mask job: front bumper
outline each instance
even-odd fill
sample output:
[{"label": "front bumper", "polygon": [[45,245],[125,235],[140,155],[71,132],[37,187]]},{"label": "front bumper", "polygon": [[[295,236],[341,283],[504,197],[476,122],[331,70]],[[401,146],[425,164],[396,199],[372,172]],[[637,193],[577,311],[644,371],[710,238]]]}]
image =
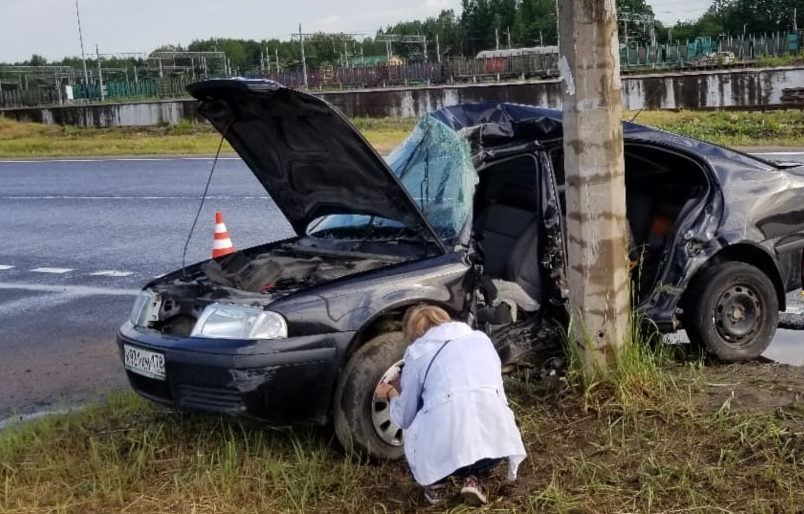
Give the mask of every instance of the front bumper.
[{"label": "front bumper", "polygon": [[236,417],[256,419],[275,426],[309,423],[323,424],[327,422],[336,375],[354,332],[344,332],[266,341],[216,340],[171,336],[150,330],[137,328],[127,321],[117,332],[117,341],[122,360],[124,344],[163,354],[165,359],[165,380],[151,378],[126,370],[131,387],[143,397],[181,410],[210,412]]}]

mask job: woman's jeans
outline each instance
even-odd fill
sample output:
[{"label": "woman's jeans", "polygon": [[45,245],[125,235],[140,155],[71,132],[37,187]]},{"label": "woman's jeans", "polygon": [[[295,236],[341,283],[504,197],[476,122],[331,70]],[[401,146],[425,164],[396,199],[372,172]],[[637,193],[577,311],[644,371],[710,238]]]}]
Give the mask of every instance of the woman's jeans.
[{"label": "woman's jeans", "polygon": [[463,479],[471,475],[480,478],[487,476],[493,468],[497,466],[502,460],[502,458],[484,458],[470,465],[457,469],[450,475],[434,483],[437,484],[444,484],[450,476],[455,476],[461,479]]}]

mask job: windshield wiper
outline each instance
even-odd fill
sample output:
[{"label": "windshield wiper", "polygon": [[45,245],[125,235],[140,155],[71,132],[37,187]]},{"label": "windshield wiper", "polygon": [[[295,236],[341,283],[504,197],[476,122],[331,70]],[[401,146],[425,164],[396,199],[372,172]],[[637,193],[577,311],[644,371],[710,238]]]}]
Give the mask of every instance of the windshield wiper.
[{"label": "windshield wiper", "polygon": [[375,220],[375,216],[372,215],[365,227],[367,227],[364,237],[354,245],[351,249],[351,251],[358,251],[371,237],[375,231],[376,227]]}]

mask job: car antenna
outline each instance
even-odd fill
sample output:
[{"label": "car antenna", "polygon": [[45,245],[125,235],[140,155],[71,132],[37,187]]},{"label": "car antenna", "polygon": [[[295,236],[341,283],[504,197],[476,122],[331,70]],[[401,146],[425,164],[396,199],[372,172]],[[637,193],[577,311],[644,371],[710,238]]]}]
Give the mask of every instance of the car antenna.
[{"label": "car antenna", "polygon": [[[426,219],[425,209],[429,202],[429,193],[430,177],[429,172],[430,150],[430,144],[429,139],[431,136],[431,126],[432,120],[428,118],[423,141],[425,144],[425,154],[424,179],[420,186],[420,202],[422,214],[424,214]],[[427,251],[427,239],[423,237],[424,249],[425,255]]]},{"label": "car antenna", "polygon": [[632,124],[642,111],[644,107],[641,107],[628,122]]},{"label": "car antenna", "polygon": [[221,138],[214,158],[199,206],[185,243],[182,256],[182,278],[186,278],[186,254],[190,240],[196,226],[206,198],[213,174],[215,168],[219,157],[226,134],[233,120],[230,120],[229,122],[221,133]]}]

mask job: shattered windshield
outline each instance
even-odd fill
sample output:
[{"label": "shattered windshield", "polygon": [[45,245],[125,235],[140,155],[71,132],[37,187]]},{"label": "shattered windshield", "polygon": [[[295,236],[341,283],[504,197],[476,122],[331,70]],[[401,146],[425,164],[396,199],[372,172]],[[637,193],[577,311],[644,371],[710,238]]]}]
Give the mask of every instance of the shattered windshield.
[{"label": "shattered windshield", "polygon": [[[425,116],[418,123],[408,138],[386,157],[387,162],[441,239],[448,243],[454,242],[460,233],[471,210],[474,191],[478,178],[472,162],[468,142],[459,134],[431,116]],[[312,225],[308,233],[318,236],[358,236],[370,229],[374,239],[389,237],[411,231],[395,221],[366,215],[330,215]]]}]

